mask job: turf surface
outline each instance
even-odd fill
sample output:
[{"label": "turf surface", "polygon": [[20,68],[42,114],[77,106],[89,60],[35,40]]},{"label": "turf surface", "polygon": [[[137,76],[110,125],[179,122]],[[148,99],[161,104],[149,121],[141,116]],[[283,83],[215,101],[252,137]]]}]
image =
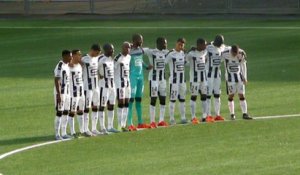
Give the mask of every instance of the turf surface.
[{"label": "turf surface", "polygon": [[[300,43],[300,29],[288,27],[300,27],[300,22],[296,21],[236,20],[231,21],[221,20],[186,20],[166,21],[162,20],[132,21],[90,21],[16,20],[0,20],[0,34],[1,38],[0,49],[1,53],[0,62],[0,109],[1,113],[0,122],[0,154],[25,146],[48,141],[53,139],[53,121],[54,117],[53,96],[53,70],[59,59],[61,50],[65,48],[71,49],[79,48],[86,53],[93,42],[107,43],[112,41],[118,53],[122,42],[131,38],[131,34],[136,32],[144,34],[145,46],[154,47],[155,37],[164,36],[168,38],[169,48],[173,48],[175,40],[181,36],[187,37],[187,48],[194,44],[197,37],[204,37],[210,42],[218,32],[224,34],[226,44],[238,43],[248,54],[248,75],[249,83],[246,90],[250,114],[254,116],[261,116],[300,113],[299,109],[300,89],[298,68],[300,64],[298,47]],[[192,126],[179,126],[133,133],[124,133],[103,137],[76,140],[39,148],[25,152],[0,160],[0,173],[5,174],[155,174],[288,174],[300,174],[299,149],[300,143],[298,137],[300,131],[298,118],[263,120],[247,122],[241,121]],[[144,120],[149,121],[148,82],[145,87],[144,110]],[[128,27],[132,26],[159,27],[146,29],[128,28],[75,28],[71,27],[118,26]],[[222,114],[228,118],[228,111],[224,85],[222,88]],[[176,27],[231,27],[229,28],[180,28],[158,28],[171,26]],[[241,117],[238,101],[236,101],[236,110],[237,118]],[[233,27],[286,27],[288,28],[238,28]],[[187,113],[189,118],[189,100],[186,101]],[[200,117],[200,103],[197,110]],[[28,27],[26,28],[9,28],[11,27]],[[65,28],[54,28],[61,25]]]}]

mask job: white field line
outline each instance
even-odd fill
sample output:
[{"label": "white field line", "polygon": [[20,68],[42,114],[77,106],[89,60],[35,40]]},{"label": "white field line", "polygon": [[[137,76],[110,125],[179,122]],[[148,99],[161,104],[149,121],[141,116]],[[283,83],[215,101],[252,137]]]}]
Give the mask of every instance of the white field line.
[{"label": "white field line", "polygon": [[[0,160],[15,154],[18,153],[28,150],[47,145],[54,144],[62,142],[72,140],[70,139],[66,139],[64,140],[53,141],[43,142],[45,143],[36,144],[22,148],[18,149],[5,153],[1,155],[0,156]],[[254,117],[255,120],[268,119],[284,118],[295,117],[299,117],[300,115],[300,114],[292,114],[290,115],[284,115],[270,116]],[[228,121],[232,121],[230,120],[225,120]],[[240,120],[242,119],[238,119],[236,120]]]},{"label": "white field line", "polygon": [[267,27],[259,26],[202,26],[204,27],[198,26],[159,26],[155,27],[151,26],[0,26],[0,29],[253,29],[274,30],[280,30],[284,29],[291,30],[300,30],[300,26],[272,26]]}]

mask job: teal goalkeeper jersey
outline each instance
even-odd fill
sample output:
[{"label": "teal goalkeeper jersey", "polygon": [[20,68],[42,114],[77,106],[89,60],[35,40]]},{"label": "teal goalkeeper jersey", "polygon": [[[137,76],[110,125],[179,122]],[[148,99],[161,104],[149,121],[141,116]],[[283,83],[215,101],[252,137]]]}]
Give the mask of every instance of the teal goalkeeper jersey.
[{"label": "teal goalkeeper jersey", "polygon": [[146,67],[145,62],[144,64],[143,57],[144,53],[143,49],[139,47],[139,48],[136,49],[132,48],[130,52],[131,57],[130,64],[130,77],[143,77],[143,67]]}]

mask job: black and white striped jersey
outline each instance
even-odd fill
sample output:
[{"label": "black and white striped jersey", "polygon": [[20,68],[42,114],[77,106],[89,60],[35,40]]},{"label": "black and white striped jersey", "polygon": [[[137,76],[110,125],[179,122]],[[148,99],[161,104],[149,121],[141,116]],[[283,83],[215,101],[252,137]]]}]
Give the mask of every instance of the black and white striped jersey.
[{"label": "black and white striped jersey", "polygon": [[220,78],[221,76],[220,66],[221,64],[221,54],[222,52],[225,48],[225,46],[222,46],[219,48],[211,44],[212,45],[208,45],[206,49],[207,51],[206,59],[207,59],[206,63],[207,71],[207,77],[210,78]]},{"label": "black and white striped jersey", "polygon": [[115,76],[115,82],[117,87],[128,87],[130,83],[129,77],[130,71],[130,61],[131,57],[128,53],[128,55],[124,55],[120,53],[114,58]]},{"label": "black and white striped jersey", "polygon": [[185,83],[185,54],[183,51],[179,51],[173,50],[167,54],[165,62],[168,64],[169,64],[170,73],[169,82],[174,84],[181,83]]},{"label": "black and white striped jersey", "polygon": [[[60,78],[61,81],[60,82],[61,84],[60,85],[61,89],[60,90],[61,94],[69,94],[70,92],[70,72],[69,65],[61,60],[56,66],[54,70],[54,76],[58,78]],[[56,94],[56,89],[55,92]],[[54,88],[55,90],[55,87]]]},{"label": "black and white striped jersey", "polygon": [[98,59],[98,64],[99,82],[99,86],[102,87],[109,88],[113,88],[114,86],[114,59],[112,57],[108,57],[104,55],[101,55]]},{"label": "black and white striped jersey", "polygon": [[82,63],[83,69],[83,76],[84,86],[84,90],[93,90],[98,88],[98,57],[92,57],[88,54],[83,57],[82,57],[81,61],[83,64]]},{"label": "black and white striped jersey", "polygon": [[227,47],[225,51],[222,52],[222,59],[224,59],[226,73],[225,74],[225,78],[227,82],[241,82],[245,80],[247,80],[247,76],[246,57],[246,53],[241,49],[239,49],[239,52],[237,56],[235,57],[233,57],[230,50],[231,50],[231,47]]},{"label": "black and white striped jersey", "polygon": [[186,60],[189,64],[190,66],[190,82],[204,82],[207,80],[206,73],[206,58],[207,52],[206,50],[200,51],[196,50],[194,51],[190,51],[186,56]]},{"label": "black and white striped jersey", "polygon": [[149,60],[149,62],[153,67],[149,72],[148,80],[158,81],[165,80],[165,63],[166,55],[167,55],[169,51],[168,50],[164,50],[154,49],[144,48],[144,51],[147,56],[148,56]]},{"label": "black and white striped jersey", "polygon": [[83,85],[82,72],[82,68],[80,64],[74,64],[74,66],[72,67],[70,67],[70,79],[71,91],[71,95],[74,97],[79,97],[83,95]]}]

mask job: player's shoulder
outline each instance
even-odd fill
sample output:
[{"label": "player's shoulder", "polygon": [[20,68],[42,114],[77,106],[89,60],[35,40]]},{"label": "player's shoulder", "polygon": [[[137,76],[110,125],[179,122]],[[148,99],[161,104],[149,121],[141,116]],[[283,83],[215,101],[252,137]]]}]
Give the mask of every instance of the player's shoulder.
[{"label": "player's shoulder", "polygon": [[121,60],[119,59],[123,56],[122,55],[120,52],[118,55],[114,57],[114,61],[117,62],[119,60]]},{"label": "player's shoulder", "polygon": [[222,55],[227,54],[229,54],[231,49],[231,46],[226,46],[228,47],[225,47],[223,51],[221,53]]},{"label": "player's shoulder", "polygon": [[105,55],[103,54],[98,57],[98,62],[102,62],[105,61]]},{"label": "player's shoulder", "polygon": [[175,49],[173,49],[169,50],[166,54],[166,56],[175,54],[176,53]]}]

